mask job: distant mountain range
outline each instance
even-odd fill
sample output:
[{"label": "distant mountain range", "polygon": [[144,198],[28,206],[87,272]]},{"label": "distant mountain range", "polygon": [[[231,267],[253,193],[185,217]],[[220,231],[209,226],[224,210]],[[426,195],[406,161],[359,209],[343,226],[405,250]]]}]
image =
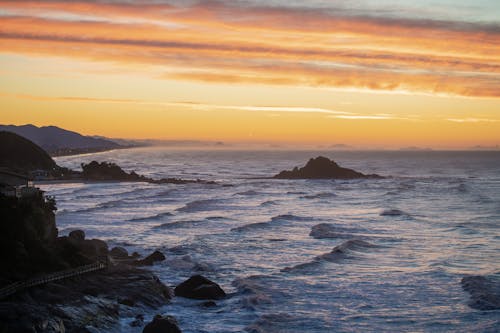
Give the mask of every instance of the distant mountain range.
[{"label": "distant mountain range", "polygon": [[65,155],[103,151],[113,149],[126,148],[140,145],[135,143],[122,140],[118,143],[110,139],[99,137],[84,136],[78,133],[53,126],[38,127],[30,124],[18,126],[12,125],[0,125],[0,131],[12,132],[30,140],[42,148],[52,156]]}]

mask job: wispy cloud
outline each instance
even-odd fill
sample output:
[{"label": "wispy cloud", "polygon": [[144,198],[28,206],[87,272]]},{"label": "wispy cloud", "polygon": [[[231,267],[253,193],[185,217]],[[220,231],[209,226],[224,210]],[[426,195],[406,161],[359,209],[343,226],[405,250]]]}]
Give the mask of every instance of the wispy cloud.
[{"label": "wispy cloud", "polygon": [[190,101],[170,102],[150,101],[135,99],[116,99],[74,96],[42,96],[23,94],[10,94],[0,93],[0,96],[8,96],[23,99],[39,101],[55,101],[70,102],[115,103],[131,104],[150,105],[154,105],[166,107],[177,107],[211,111],[214,110],[234,110],[256,112],[283,113],[318,113],[334,115],[348,115],[353,113],[324,108],[291,106],[264,106],[242,105],[222,105],[196,102]]},{"label": "wispy cloud", "polygon": [[448,118],[450,119],[446,119],[451,122],[462,123],[471,123],[490,122],[499,122],[500,120],[498,119],[477,118]]},{"label": "wispy cloud", "polygon": [[68,1],[0,1],[0,52],[51,55],[81,58],[97,61],[155,66],[154,73],[169,71],[161,78],[177,80],[193,80],[214,83],[245,83],[363,89],[382,91],[401,91],[481,97],[500,97],[500,24],[484,23],[390,16],[368,16],[366,11],[345,10],[333,4],[317,7],[313,5],[294,7],[276,3],[269,7],[262,2],[244,1],[224,2],[220,1],[194,2]]}]

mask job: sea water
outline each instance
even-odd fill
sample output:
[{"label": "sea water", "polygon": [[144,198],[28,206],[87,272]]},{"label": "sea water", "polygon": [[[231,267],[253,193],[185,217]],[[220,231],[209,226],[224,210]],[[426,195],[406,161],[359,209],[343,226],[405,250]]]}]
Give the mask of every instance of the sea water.
[{"label": "sea water", "polygon": [[[160,310],[144,313],[147,322],[157,313],[168,314],[176,317],[183,332],[426,332],[449,331],[500,332],[500,311],[477,311],[466,305],[469,295],[463,291],[460,282],[467,275],[500,275],[500,152],[372,152],[185,150],[162,148],[140,148],[57,158],[58,165],[78,169],[80,163],[94,160],[115,162],[126,170],[156,178],[169,177],[214,180],[217,184],[157,184],[123,182],[54,184],[41,186],[48,194],[56,197],[58,209],[56,217],[61,236],[75,229],[84,229],[88,238],[103,238],[112,246],[122,246],[145,255],[155,250],[161,250],[168,259],[151,268],[164,283],[173,287],[192,275],[201,274],[218,283],[229,295],[227,299],[216,301],[216,307],[200,307],[201,301],[177,298]],[[304,165],[308,159],[320,155],[332,158],[341,165],[366,173],[376,173],[388,177],[384,179],[342,180],[284,180],[264,179],[282,170]],[[122,318],[119,332],[141,332],[142,328],[133,328],[128,325],[135,318]]]}]

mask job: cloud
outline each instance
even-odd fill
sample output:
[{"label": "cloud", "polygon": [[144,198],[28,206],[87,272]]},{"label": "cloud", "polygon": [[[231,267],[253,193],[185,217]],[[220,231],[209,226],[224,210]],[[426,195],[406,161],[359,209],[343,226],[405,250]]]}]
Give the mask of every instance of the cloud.
[{"label": "cloud", "polygon": [[41,96],[22,94],[12,94],[0,93],[0,96],[5,96],[38,101],[84,102],[111,103],[138,104],[145,105],[153,105],[169,107],[180,107],[201,110],[233,110],[259,112],[290,113],[320,113],[334,115],[347,115],[352,113],[335,110],[324,108],[289,106],[263,106],[241,105],[221,105],[195,102],[191,101],[171,102],[158,102],[133,99],[115,99],[88,97],[70,96]]},{"label": "cloud", "polygon": [[490,122],[499,122],[500,120],[496,119],[477,118],[450,118],[446,120],[448,121],[458,123],[471,123]]},{"label": "cloud", "polygon": [[154,1],[139,2],[123,1],[1,1],[0,6],[2,24],[0,28],[0,52],[71,57],[122,64],[136,64],[152,67],[151,72],[168,72],[161,78],[179,80],[194,80],[212,83],[228,83],[319,86],[337,88],[369,89],[380,91],[404,91],[477,97],[500,97],[500,28],[499,24],[421,19],[402,17],[370,17],[364,12],[345,12],[330,4],[327,9],[301,6],[294,8],[277,4],[273,7],[249,2],[180,2],[170,3]]}]

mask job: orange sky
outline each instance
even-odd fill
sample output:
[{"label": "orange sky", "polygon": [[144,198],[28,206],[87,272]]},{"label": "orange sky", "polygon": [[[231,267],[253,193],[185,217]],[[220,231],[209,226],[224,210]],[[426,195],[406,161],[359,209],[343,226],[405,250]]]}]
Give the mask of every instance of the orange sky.
[{"label": "orange sky", "polygon": [[[317,2],[278,1],[271,7],[261,0],[248,1],[155,2],[61,1],[0,1],[0,124],[18,124],[55,125],[84,133],[116,137],[335,144],[343,143],[357,147],[394,148],[408,146],[443,148],[459,148],[475,146],[497,146],[500,142],[500,26],[494,15],[495,6],[471,13],[444,7],[447,11],[430,10],[424,3],[439,5],[440,0],[425,0],[420,7],[402,5],[396,14],[386,14],[392,0],[381,1],[379,6],[363,10],[370,2],[355,1],[349,6],[334,3],[325,8]],[[467,1],[457,1],[456,8],[467,7]]]}]

